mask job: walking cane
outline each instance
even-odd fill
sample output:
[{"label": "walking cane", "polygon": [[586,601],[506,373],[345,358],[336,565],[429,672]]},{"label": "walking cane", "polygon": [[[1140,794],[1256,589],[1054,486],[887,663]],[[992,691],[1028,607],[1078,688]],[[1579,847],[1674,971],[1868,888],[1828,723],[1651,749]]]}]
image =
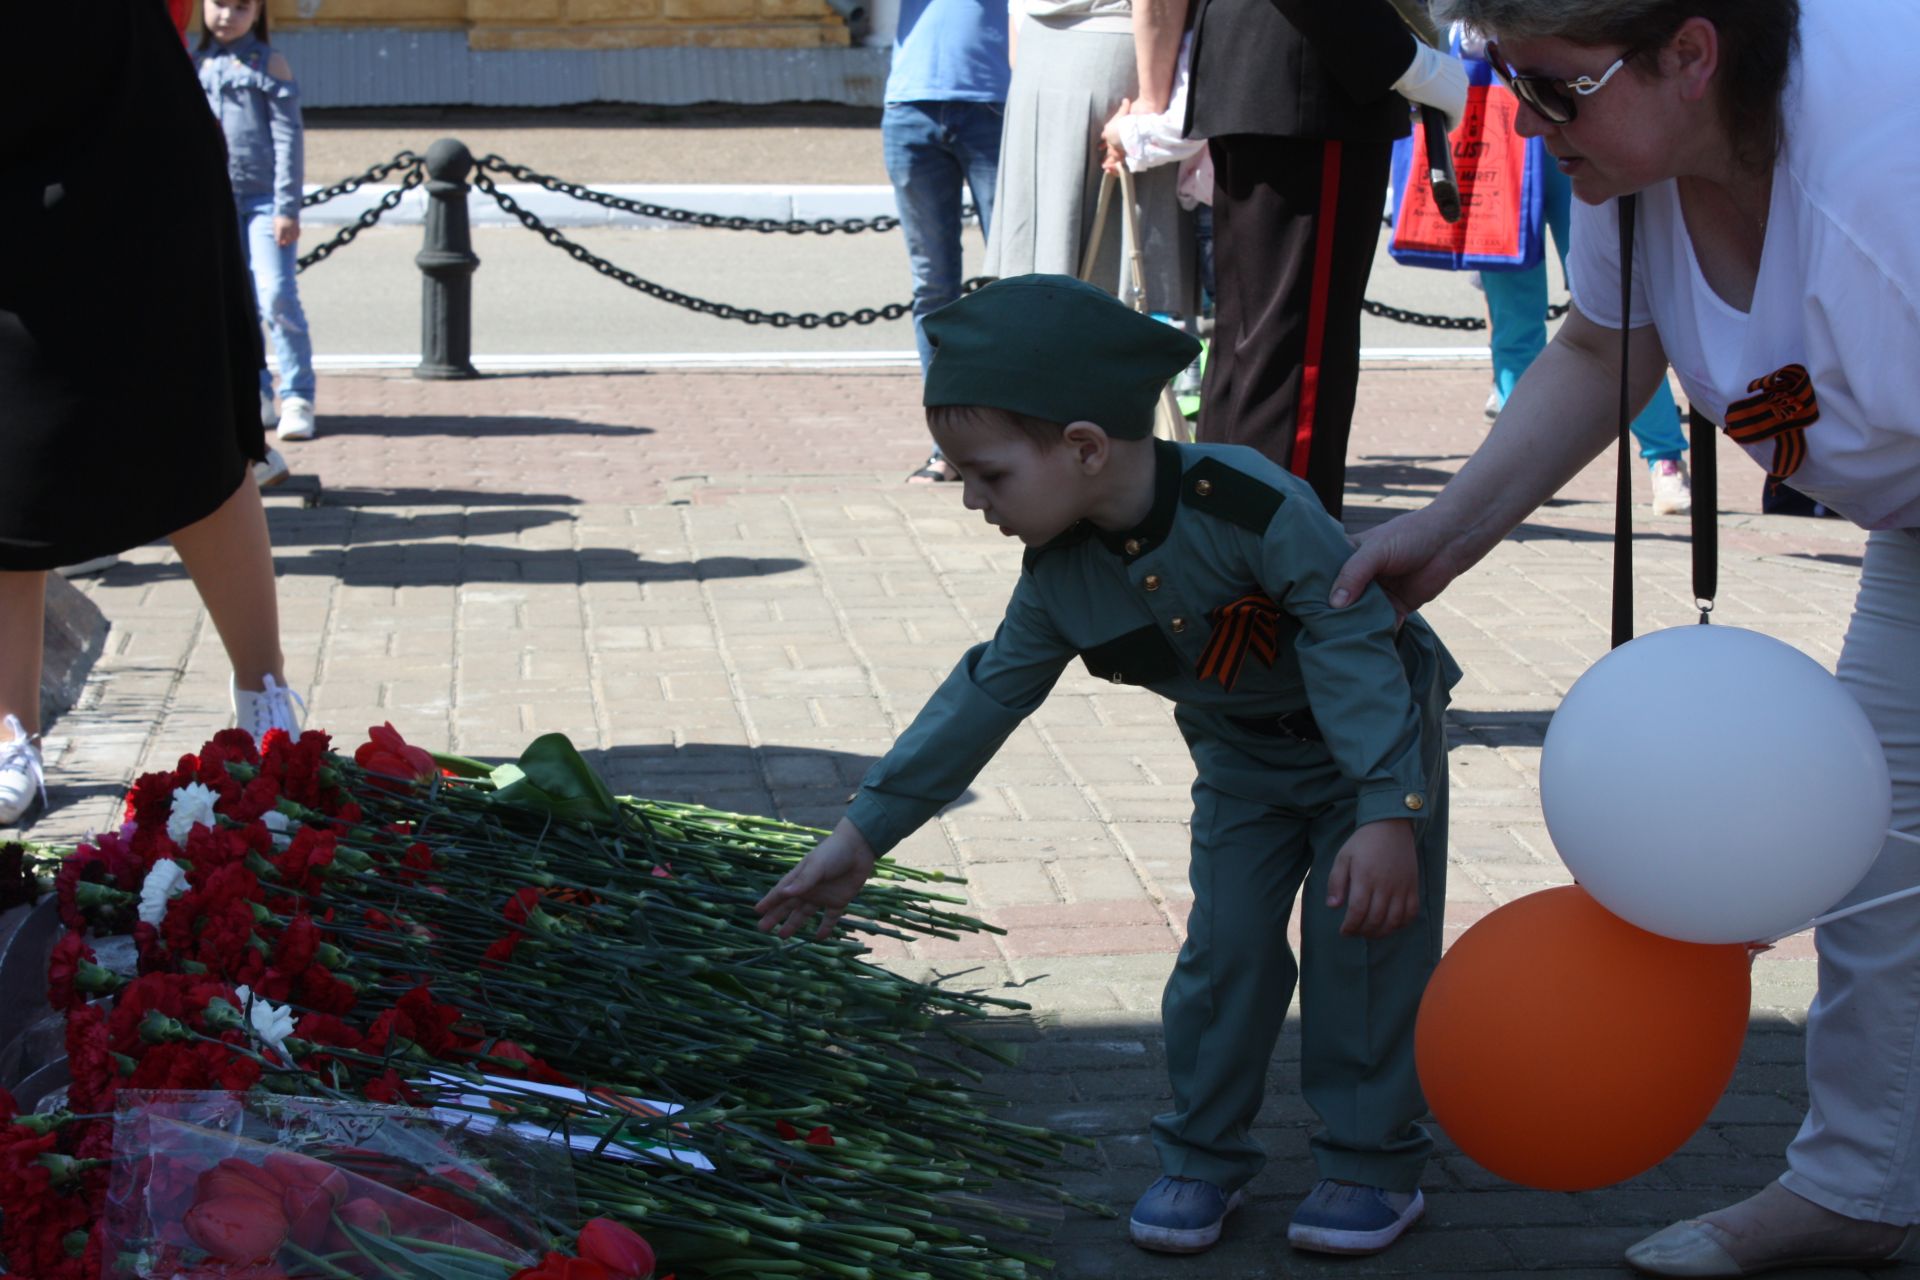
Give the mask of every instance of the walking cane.
[{"label": "walking cane", "polygon": [[[1131,304],[1136,311],[1147,313],[1148,307],[1144,277],[1144,263],[1133,174],[1123,164],[1118,174],[1129,246],[1126,265],[1132,295]],[[1089,283],[1098,283],[1093,277],[1112,194],[1116,183],[1116,174],[1104,171],[1096,203],[1093,225],[1078,277]],[[1169,382],[1162,387],[1156,415],[1156,434],[1172,440],[1192,442],[1192,427],[1180,411],[1177,399]]]}]

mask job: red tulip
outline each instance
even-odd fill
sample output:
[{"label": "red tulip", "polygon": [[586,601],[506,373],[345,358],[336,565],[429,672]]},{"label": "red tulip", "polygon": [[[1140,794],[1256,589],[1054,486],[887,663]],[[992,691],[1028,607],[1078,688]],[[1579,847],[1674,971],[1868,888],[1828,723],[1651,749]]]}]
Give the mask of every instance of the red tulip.
[{"label": "red tulip", "polygon": [[265,1171],[285,1187],[305,1187],[320,1190],[328,1196],[330,1209],[345,1200],[348,1189],[347,1179],[341,1171],[330,1164],[311,1157],[292,1152],[274,1151],[265,1156]]},{"label": "red tulip", "polygon": [[[369,728],[369,741],[357,748],[354,758],[356,763],[370,772],[419,784],[430,781],[439,773],[430,753],[407,743],[389,721],[384,726]],[[389,783],[387,789],[398,789]]]},{"label": "red tulip", "polygon": [[385,1211],[379,1203],[369,1197],[361,1197],[344,1203],[339,1209],[339,1216],[346,1224],[375,1235],[386,1236],[392,1233],[391,1223]]},{"label": "red tulip", "polygon": [[241,1195],[221,1197],[195,1204],[183,1217],[187,1234],[202,1248],[223,1261],[240,1262],[270,1261],[285,1242],[289,1223],[280,1207],[255,1196]]},{"label": "red tulip", "polygon": [[253,1196],[270,1205],[277,1205],[280,1201],[279,1189],[270,1191],[258,1181],[224,1166],[228,1163],[223,1160],[221,1165],[200,1174],[195,1183],[194,1199],[196,1203],[231,1197]]},{"label": "red tulip", "polygon": [[581,1257],[596,1261],[613,1270],[624,1280],[649,1280],[656,1266],[655,1252],[644,1238],[621,1223],[602,1217],[597,1217],[588,1221],[579,1231],[576,1248]]},{"label": "red tulip", "polygon": [[317,1187],[288,1186],[283,1194],[282,1207],[289,1224],[288,1233],[291,1240],[301,1248],[312,1249],[324,1239],[332,1224],[333,1203],[327,1192]]}]

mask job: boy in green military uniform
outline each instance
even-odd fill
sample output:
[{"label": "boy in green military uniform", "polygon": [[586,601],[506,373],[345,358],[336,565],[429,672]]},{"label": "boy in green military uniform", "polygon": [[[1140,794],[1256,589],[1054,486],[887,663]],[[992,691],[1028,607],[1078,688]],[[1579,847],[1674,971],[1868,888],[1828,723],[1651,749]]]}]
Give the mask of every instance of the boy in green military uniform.
[{"label": "boy in green military uniform", "polygon": [[[1166,988],[1162,1011],[1174,1106],[1152,1123],[1164,1174],[1135,1204],[1129,1234],[1146,1249],[1192,1253],[1208,1248],[1266,1157],[1250,1133],[1296,978],[1302,985],[1302,1093],[1323,1123],[1311,1142],[1322,1177],[1293,1215],[1288,1238],[1297,1247],[1337,1253],[1377,1253],[1424,1211],[1418,1184],[1431,1149],[1412,1051],[1417,1005],[1440,952],[1446,854],[1446,776],[1441,712],[1458,670],[1421,618],[1404,620],[1376,586],[1344,609],[1329,606],[1331,583],[1352,547],[1308,487],[1248,447],[1174,444],[1150,438],[1158,392],[1197,352],[1193,339],[1065,276],[1022,276],[993,284],[925,317],[934,354],[924,387],[930,428],[943,453],[961,472],[965,505],[1027,546],[1022,573],[994,638],[971,649],[862,785],[836,829],[759,903],[764,926],[790,936],[819,912],[824,937],[888,850],[960,794],[1076,656],[1095,675],[1169,697],[1195,762],[1189,933]],[[1286,922],[1304,883],[1301,963],[1288,946]]]}]

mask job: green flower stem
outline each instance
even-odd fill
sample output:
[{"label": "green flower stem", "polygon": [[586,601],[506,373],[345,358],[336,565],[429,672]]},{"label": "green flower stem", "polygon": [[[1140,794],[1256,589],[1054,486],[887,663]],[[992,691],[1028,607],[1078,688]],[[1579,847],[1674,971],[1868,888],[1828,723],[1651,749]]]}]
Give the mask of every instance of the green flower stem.
[{"label": "green flower stem", "polygon": [[396,1280],[405,1280],[376,1259],[370,1257],[356,1247],[352,1254],[335,1253],[323,1256],[308,1250],[288,1240],[281,1245],[284,1251],[291,1254],[305,1265],[316,1268],[320,1274],[334,1280],[361,1280],[352,1273],[332,1265],[328,1258],[355,1255],[365,1258],[381,1269],[383,1274]]},{"label": "green flower stem", "polygon": [[477,1262],[496,1264],[511,1271],[523,1270],[523,1265],[497,1255],[473,1249],[421,1238],[395,1235],[388,1238],[397,1246],[427,1252],[437,1253]]}]

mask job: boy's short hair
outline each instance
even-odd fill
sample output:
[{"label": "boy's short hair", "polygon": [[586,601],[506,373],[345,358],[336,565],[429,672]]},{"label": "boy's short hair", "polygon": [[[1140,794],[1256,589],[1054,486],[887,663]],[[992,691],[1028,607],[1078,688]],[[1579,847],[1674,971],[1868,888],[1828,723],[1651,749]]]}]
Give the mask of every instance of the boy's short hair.
[{"label": "boy's short hair", "polygon": [[925,413],[929,428],[959,434],[983,430],[990,430],[1023,435],[1038,449],[1045,451],[1062,445],[1065,424],[1013,410],[986,405],[947,404],[926,406]]}]

